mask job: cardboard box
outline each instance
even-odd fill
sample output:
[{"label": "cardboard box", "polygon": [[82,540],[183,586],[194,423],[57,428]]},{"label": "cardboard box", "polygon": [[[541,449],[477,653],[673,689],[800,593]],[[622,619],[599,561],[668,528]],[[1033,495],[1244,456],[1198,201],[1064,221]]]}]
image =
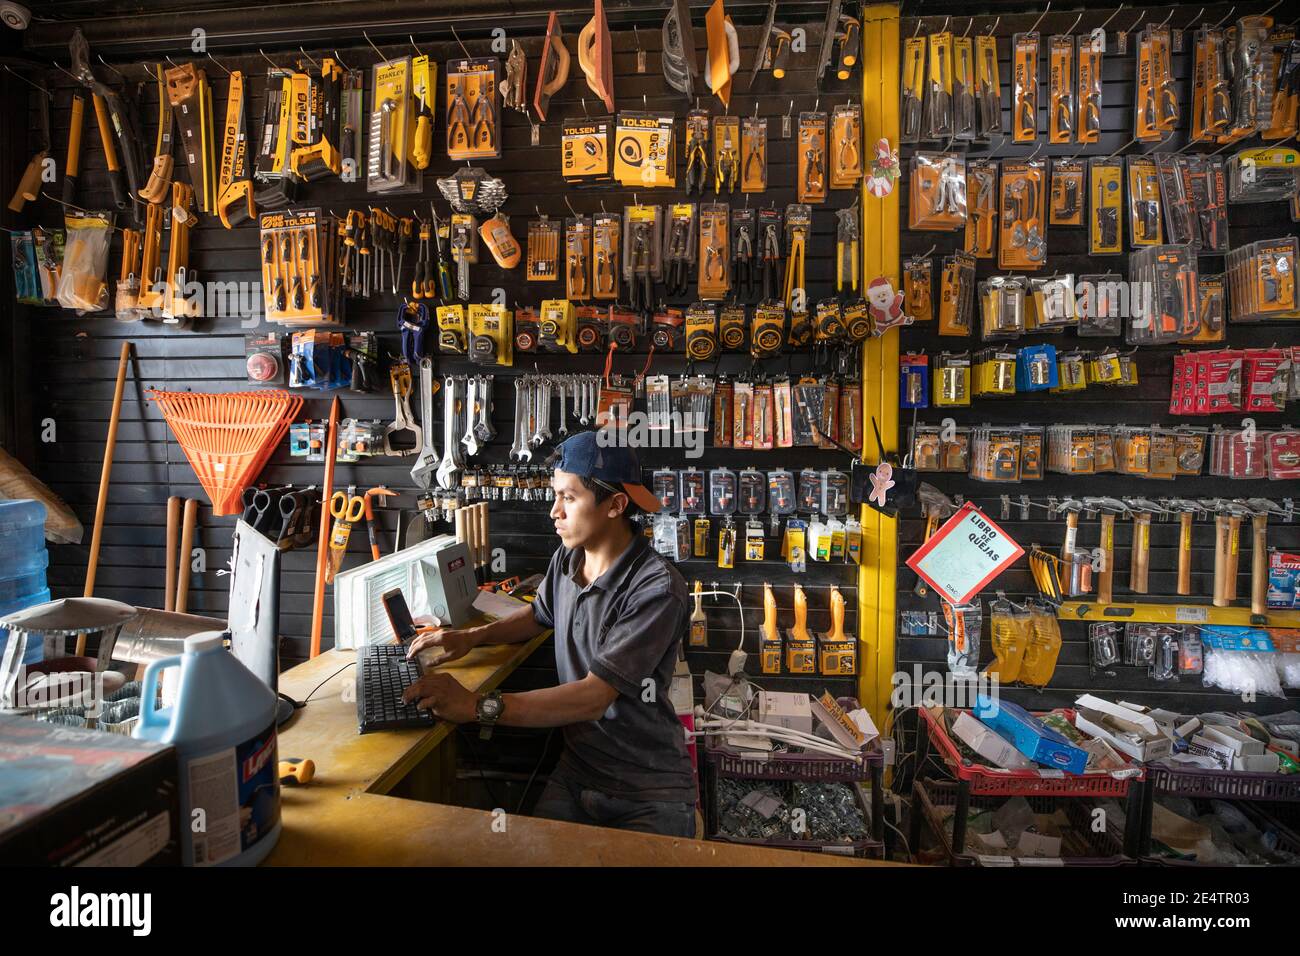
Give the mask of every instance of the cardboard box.
[{"label": "cardboard box", "polygon": [[1152,761],[1172,754],[1173,740],[1162,731],[1159,723],[1148,713],[1131,705],[1113,703],[1089,694],[1085,694],[1076,699],[1076,729],[1105,740],[1117,750],[1134,759],[1144,762]]},{"label": "cardboard box", "polygon": [[1057,732],[1048,728],[1020,706],[1005,700],[994,700],[980,693],[976,700],[975,716],[984,723],[1012,742],[1023,755],[1047,767],[1077,774],[1085,771],[1088,754]]},{"label": "cardboard box", "polygon": [[1002,737],[965,711],[959,713],[952,726],[952,732],[968,746],[994,766],[1005,769],[1036,769],[1036,764],[1020,753],[1010,741]]},{"label": "cardboard box", "polygon": [[1262,754],[1248,755],[1241,755],[1234,758],[1233,769],[1239,771],[1262,773],[1279,773],[1281,762],[1278,753],[1269,751]]},{"label": "cardboard box", "polygon": [[811,703],[808,694],[781,692],[759,691],[759,722],[767,723],[810,734],[813,730],[813,721]]},{"label": "cardboard box", "polygon": [[1202,729],[1201,734],[1229,748],[1236,756],[1259,755],[1265,752],[1264,744],[1245,734],[1230,727],[1225,726],[1207,725]]},{"label": "cardboard box", "polygon": [[97,866],[180,865],[177,765],[173,748],[107,732],[64,727],[17,716],[0,715],[0,865],[93,865]]}]

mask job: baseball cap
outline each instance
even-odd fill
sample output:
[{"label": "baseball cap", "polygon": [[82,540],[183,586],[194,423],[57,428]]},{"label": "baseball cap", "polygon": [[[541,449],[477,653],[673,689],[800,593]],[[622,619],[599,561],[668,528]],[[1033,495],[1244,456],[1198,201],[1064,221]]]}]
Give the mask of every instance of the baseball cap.
[{"label": "baseball cap", "polygon": [[660,512],[662,504],[659,498],[641,483],[641,467],[634,449],[613,444],[602,444],[598,439],[599,431],[585,431],[572,436],[558,446],[560,458],[557,468],[564,472],[596,480],[626,493],[631,501],[648,513]]}]

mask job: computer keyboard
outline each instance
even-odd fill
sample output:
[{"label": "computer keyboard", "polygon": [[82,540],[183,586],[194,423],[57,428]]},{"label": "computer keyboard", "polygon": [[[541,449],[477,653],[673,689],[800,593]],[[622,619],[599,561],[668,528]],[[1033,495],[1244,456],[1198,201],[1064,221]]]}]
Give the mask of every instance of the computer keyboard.
[{"label": "computer keyboard", "polygon": [[430,726],[436,721],[430,712],[404,702],[401,697],[403,690],[423,675],[418,661],[406,659],[406,648],[400,644],[363,645],[358,650],[356,678],[356,697],[359,732],[363,734],[374,731]]}]

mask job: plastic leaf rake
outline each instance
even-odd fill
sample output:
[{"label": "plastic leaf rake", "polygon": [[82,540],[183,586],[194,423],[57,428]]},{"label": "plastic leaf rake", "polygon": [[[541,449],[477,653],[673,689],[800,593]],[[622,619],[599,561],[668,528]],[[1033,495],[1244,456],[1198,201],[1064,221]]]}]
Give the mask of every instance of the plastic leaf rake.
[{"label": "plastic leaf rake", "polygon": [[149,389],[149,397],[159,405],[166,420],[212,503],[214,516],[231,515],[242,511],[242,491],[252,484],[302,406],[302,399],[282,390],[217,394],[186,392],[168,392]]}]

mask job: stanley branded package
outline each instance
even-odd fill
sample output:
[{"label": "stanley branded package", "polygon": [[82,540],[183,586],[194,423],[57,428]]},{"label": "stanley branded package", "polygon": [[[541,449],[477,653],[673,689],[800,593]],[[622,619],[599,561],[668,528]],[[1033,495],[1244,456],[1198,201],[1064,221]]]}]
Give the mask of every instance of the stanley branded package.
[{"label": "stanley branded package", "polygon": [[512,313],[503,306],[488,304],[471,304],[468,309],[469,353],[471,360],[478,364],[509,366],[513,365],[513,353],[514,339]]},{"label": "stanley branded package", "polygon": [[674,187],[676,162],[673,147],[673,117],[640,112],[620,112],[617,118],[614,159],[614,179],[623,186],[639,188]]},{"label": "stanley branded package", "polygon": [[1089,161],[1089,250],[1091,255],[1116,255],[1122,253],[1122,211],[1124,206],[1123,163],[1121,159],[1094,158]]},{"label": "stanley branded package", "polygon": [[561,141],[562,174],[566,182],[573,183],[605,182],[611,178],[612,164],[612,154],[610,134],[613,120],[609,116],[568,120],[562,124]]}]

